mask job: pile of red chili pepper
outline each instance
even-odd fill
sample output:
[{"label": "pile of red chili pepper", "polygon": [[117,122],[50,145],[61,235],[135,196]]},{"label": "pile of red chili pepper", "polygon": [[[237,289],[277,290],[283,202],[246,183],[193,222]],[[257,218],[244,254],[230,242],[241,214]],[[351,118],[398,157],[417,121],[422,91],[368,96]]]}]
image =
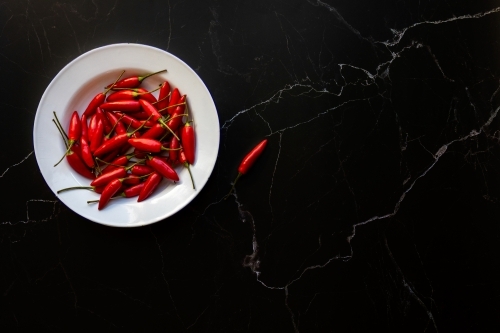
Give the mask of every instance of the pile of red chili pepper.
[{"label": "pile of red chili pepper", "polygon": [[54,111],[54,121],[64,140],[67,150],[56,166],[65,158],[73,170],[92,181],[89,186],[78,186],[60,190],[58,193],[72,189],[88,189],[100,194],[100,199],[87,202],[98,202],[98,210],[102,209],[114,198],[128,198],[137,197],[137,201],[141,202],[151,196],[162,180],[177,182],[179,178],[175,168],[178,164],[188,168],[193,189],[195,189],[190,167],[195,161],[195,135],[187,104],[186,95],[182,95],[177,87],[171,90],[170,83],[166,81],[153,91],[148,91],[140,87],[142,81],[151,76],[164,71],[160,71],[143,76],[134,76],[121,79],[122,73],[115,82],[110,84],[93,98],[81,115],[75,110],[70,120],[68,132],[66,134]]}]

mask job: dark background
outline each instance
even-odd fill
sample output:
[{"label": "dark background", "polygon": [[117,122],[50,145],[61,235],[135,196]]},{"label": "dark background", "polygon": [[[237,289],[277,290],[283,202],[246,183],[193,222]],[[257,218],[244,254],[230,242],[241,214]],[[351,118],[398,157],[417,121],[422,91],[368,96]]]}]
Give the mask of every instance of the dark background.
[{"label": "dark background", "polygon": [[[1,216],[0,221],[0,331],[94,332],[99,331],[142,332],[371,332],[483,332],[500,330],[500,129],[500,1],[342,1],[338,0],[266,1],[52,1],[5,0],[0,3],[1,146],[0,155]],[[184,60],[204,80],[217,106],[222,134],[216,166],[205,188],[185,209],[165,220],[146,227],[127,229],[109,228],[84,219],[65,207],[47,186],[37,166],[33,146],[33,124],[39,100],[54,76],[74,58],[97,47],[124,42],[150,45],[169,52]],[[265,136],[270,143],[252,170],[239,180],[235,193],[224,201],[242,156]]]}]

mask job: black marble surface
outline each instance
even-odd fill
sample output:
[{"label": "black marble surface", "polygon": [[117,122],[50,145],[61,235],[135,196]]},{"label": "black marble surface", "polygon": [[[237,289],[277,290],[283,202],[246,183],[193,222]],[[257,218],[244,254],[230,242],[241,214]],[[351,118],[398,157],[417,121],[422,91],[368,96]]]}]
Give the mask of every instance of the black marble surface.
[{"label": "black marble surface", "polygon": [[[500,328],[500,53],[500,1],[343,1],[339,0],[249,1],[131,1],[5,0],[0,3],[1,142],[0,183],[2,190],[0,226],[0,332],[93,332],[100,331],[147,332],[497,332]],[[222,136],[218,159],[210,180],[193,202],[172,217],[147,227],[125,229],[106,227],[84,219],[64,206],[48,188],[37,166],[33,145],[33,124],[39,100],[54,76],[69,62],[95,47],[124,42],[150,45],[170,52],[188,63],[206,83],[218,108]],[[224,201],[242,155],[265,136],[270,142],[255,167],[237,183],[235,194]]]}]

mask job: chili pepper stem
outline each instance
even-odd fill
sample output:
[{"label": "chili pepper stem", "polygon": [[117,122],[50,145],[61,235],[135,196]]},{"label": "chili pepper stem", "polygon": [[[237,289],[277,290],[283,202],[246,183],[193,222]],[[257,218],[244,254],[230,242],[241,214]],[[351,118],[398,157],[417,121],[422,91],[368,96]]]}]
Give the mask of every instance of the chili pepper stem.
[{"label": "chili pepper stem", "polygon": [[140,77],[140,81],[142,81],[147,78],[153,75],[155,75],[163,72],[167,72],[167,69],[163,69],[165,70],[161,70],[153,73],[148,74],[144,76]]},{"label": "chili pepper stem", "polygon": [[78,189],[85,189],[93,191],[94,189],[94,187],[88,186],[77,186],[73,187],[70,187],[62,189],[58,191],[57,192],[58,195],[59,193],[71,190]]},{"label": "chili pepper stem", "polygon": [[65,131],[64,131],[62,126],[59,120],[55,111],[53,111],[54,117],[55,117],[55,121],[57,122],[56,126],[61,129],[63,134],[67,141],[68,139],[69,141],[69,137]]},{"label": "chili pepper stem", "polygon": [[180,140],[179,138],[171,128],[164,122],[160,119],[159,120],[159,121],[169,132],[173,134],[173,135],[176,139]]},{"label": "chili pepper stem", "polygon": [[106,95],[113,87],[119,80],[125,72],[125,70],[123,70],[120,75],[115,81],[112,85],[109,86],[109,88],[107,88],[103,94]]},{"label": "chili pepper stem", "polygon": [[72,147],[75,142],[70,140],[69,143],[69,144],[66,151],[59,161],[53,166],[55,167],[63,161],[63,160],[70,151]]},{"label": "chili pepper stem", "polygon": [[239,178],[241,177],[242,173],[238,173],[237,177],[235,179],[232,184],[232,186],[229,192],[224,198],[224,200],[227,199],[227,198],[233,191],[235,187],[235,185]]},{"label": "chili pepper stem", "polygon": [[196,190],[194,183],[194,182],[190,168],[189,163],[185,162],[187,163],[184,163],[184,165],[188,170],[191,180],[192,184],[194,190]]}]

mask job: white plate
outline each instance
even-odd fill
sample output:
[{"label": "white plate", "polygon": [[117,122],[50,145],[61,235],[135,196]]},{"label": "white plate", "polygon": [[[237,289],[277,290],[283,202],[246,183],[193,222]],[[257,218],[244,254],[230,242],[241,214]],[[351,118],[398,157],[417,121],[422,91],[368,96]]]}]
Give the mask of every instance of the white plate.
[{"label": "white plate", "polygon": [[[41,173],[51,189],[64,204],[78,214],[92,221],[106,225],[118,227],[131,227],[147,225],[165,219],[174,214],[191,202],[205,185],[214,167],[218,152],[219,142],[219,120],[214,102],[206,86],[195,72],[180,59],[169,53],[153,47],[137,44],[115,44],[92,50],[75,59],[60,71],[47,88],[39,104],[35,119],[33,135],[35,154]],[[176,87],[187,97],[196,132],[196,162],[191,168],[197,190],[193,190],[187,169],[182,166],[175,167],[181,181],[175,184],[165,179],[151,197],[140,203],[133,199],[122,199],[112,200],[103,210],[98,211],[96,204],[87,204],[88,200],[99,199],[99,194],[86,190],[74,190],[56,194],[59,189],[75,186],[87,186],[91,182],[73,171],[66,160],[54,168],[54,164],[66,153],[64,143],[52,120],[54,110],[66,130],[72,113],[75,109],[81,115],[91,99],[107,85],[115,80],[122,70],[126,70],[123,77],[145,74],[165,69],[169,71],[145,79],[141,86],[149,90],[154,88],[167,79],[172,88]]]}]

